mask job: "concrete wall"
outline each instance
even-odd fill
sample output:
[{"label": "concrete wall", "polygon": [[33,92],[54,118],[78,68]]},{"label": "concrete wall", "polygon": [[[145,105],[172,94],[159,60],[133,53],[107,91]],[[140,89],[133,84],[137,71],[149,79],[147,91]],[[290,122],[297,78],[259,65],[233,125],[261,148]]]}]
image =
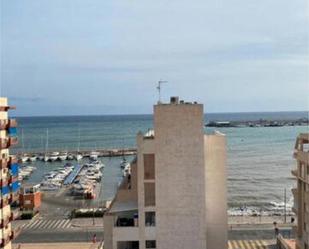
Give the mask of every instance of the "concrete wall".
[{"label": "concrete wall", "polygon": [[[5,238],[10,235],[11,231],[11,225],[9,224],[7,228],[4,228],[0,229],[0,239]],[[9,205],[0,210],[1,216],[2,217],[7,218],[8,214],[9,216],[11,212],[10,210],[10,206]],[[8,113],[6,112],[0,111],[0,119],[3,120],[7,120],[8,118]],[[0,170],[0,178],[2,179],[7,178],[7,169],[2,169],[4,170]],[[7,98],[0,98],[0,106],[8,106],[8,102]],[[10,150],[5,149],[4,150],[0,150],[1,157],[8,157],[9,151]],[[0,138],[6,138],[7,136],[7,132],[5,131],[0,131]],[[4,247],[6,249],[10,249],[11,247],[11,242]],[[3,198],[2,195],[1,193],[1,198]]]},{"label": "concrete wall", "polygon": [[226,180],[227,176],[226,167],[226,140],[224,135],[216,134],[218,135],[205,135],[205,150],[206,190],[206,213],[207,235],[207,249],[223,249],[227,248],[227,231],[228,227],[227,222],[227,199]]},{"label": "concrete wall", "polygon": [[144,177],[145,173],[144,168],[144,155],[147,154],[154,154],[154,139],[144,138],[144,134],[140,133],[137,136],[137,151],[138,149],[137,158],[138,172],[137,176],[138,182],[138,204],[139,226],[139,248],[141,249],[145,249],[145,240],[147,239],[147,235],[145,231],[145,212],[150,210],[148,209],[150,208],[153,212],[153,207],[149,207],[145,207],[145,181]]},{"label": "concrete wall", "polygon": [[197,249],[206,249],[205,194],[205,179],[204,156],[203,117],[203,106],[195,104],[180,104],[178,105],[157,105],[154,109],[155,147],[156,163],[155,167],[156,181],[156,213],[157,249],[188,249],[192,248]]},{"label": "concrete wall", "polygon": [[114,220],[114,216],[112,215],[107,214],[103,216],[104,228],[104,249],[113,249],[113,234]]}]

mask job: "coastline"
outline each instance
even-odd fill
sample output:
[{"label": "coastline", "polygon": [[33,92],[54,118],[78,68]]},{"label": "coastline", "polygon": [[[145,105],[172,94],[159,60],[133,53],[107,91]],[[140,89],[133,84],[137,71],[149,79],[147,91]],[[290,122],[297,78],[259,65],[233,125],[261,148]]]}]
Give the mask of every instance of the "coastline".
[{"label": "coastline", "polygon": [[295,216],[286,216],[286,224],[284,221],[284,216],[276,216],[272,215],[274,216],[228,216],[228,224],[229,226],[234,225],[245,225],[256,224],[254,225],[261,224],[261,225],[264,224],[273,225],[273,222],[276,222],[278,224],[283,225],[288,225],[297,224],[294,222],[295,223],[291,223],[291,218],[294,218],[295,220]]}]

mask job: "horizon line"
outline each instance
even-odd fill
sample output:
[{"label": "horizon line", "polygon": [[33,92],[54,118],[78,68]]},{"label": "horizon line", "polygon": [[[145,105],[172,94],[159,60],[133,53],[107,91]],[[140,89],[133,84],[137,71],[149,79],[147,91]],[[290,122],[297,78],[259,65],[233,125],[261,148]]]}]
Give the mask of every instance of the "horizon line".
[{"label": "horizon line", "polygon": [[[91,117],[100,116],[153,116],[153,114],[151,113],[137,114],[132,113],[130,114],[93,114],[89,115],[85,114],[75,114],[61,115],[63,114],[55,115],[35,115],[31,116],[27,115],[15,115],[17,116],[12,115],[12,117],[17,118],[32,118],[51,117],[83,117],[87,116]],[[248,111],[228,112],[204,112],[204,115],[211,114],[245,114],[252,113],[250,114],[259,113],[303,113],[303,112],[308,114],[308,118],[309,116],[309,110],[305,110],[301,111],[254,111],[252,112]]]}]

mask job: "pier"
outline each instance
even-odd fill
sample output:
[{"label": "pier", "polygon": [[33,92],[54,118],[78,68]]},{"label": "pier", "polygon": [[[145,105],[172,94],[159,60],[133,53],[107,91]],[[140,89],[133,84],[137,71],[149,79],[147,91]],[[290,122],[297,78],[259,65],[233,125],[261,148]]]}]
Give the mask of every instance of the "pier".
[{"label": "pier", "polygon": [[14,154],[19,158],[26,156],[31,156],[39,158],[45,155],[50,156],[53,152],[66,153],[69,155],[75,155],[79,154],[83,156],[84,157],[90,157],[91,153],[95,153],[100,157],[116,157],[125,156],[136,155],[137,149],[135,148],[127,148],[123,149],[106,149],[86,150],[82,150],[78,151],[74,150],[65,150],[65,151],[57,149],[50,149],[46,152],[42,151],[28,151],[23,153],[18,151]]},{"label": "pier", "polygon": [[75,179],[80,172],[84,166],[82,165],[77,165],[74,169],[65,180],[63,184],[66,185],[72,184]]}]

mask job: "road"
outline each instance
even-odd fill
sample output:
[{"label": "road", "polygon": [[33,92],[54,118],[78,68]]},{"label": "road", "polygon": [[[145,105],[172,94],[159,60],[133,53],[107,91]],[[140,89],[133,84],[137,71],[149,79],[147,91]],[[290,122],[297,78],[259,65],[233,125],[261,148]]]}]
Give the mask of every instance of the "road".
[{"label": "road", "polygon": [[[74,227],[66,222],[50,222],[46,221],[45,225],[41,222],[37,222],[30,225],[26,225],[20,234],[14,242],[15,243],[55,242],[87,242],[91,241],[94,234],[96,234],[98,240],[103,239],[103,227],[100,226],[96,227]],[[274,230],[268,227],[255,229],[253,226],[249,227],[237,228],[229,231],[229,240],[274,240],[275,238]],[[292,238],[292,233],[289,227],[280,229],[280,232],[287,238]]]},{"label": "road", "polygon": [[88,242],[92,241],[93,235],[96,233],[97,241],[101,241],[103,238],[103,232],[102,228],[97,228],[95,229],[77,229],[71,230],[73,229],[59,230],[26,230],[21,233],[14,241],[15,244],[22,243],[40,243],[47,242],[45,243],[52,242]]}]

